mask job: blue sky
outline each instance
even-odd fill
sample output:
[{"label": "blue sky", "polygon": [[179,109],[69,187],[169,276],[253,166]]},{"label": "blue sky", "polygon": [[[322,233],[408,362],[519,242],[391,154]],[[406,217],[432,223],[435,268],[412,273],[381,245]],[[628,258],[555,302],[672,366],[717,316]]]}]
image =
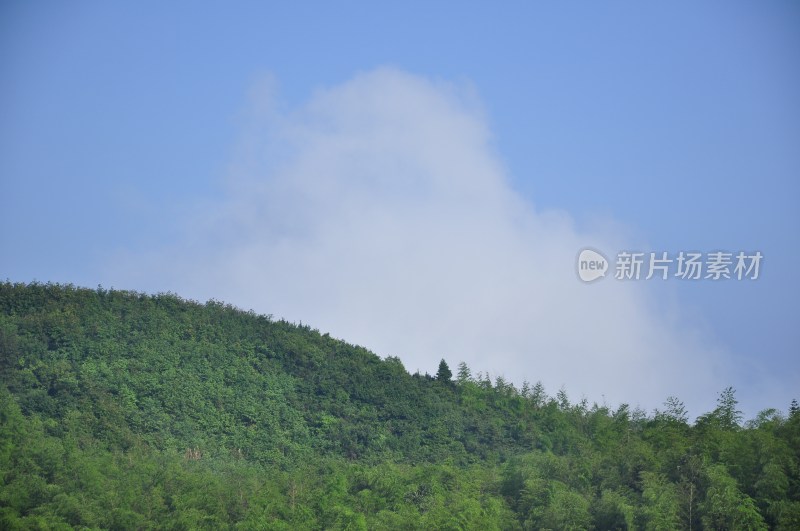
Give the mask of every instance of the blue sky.
[{"label": "blue sky", "polygon": [[[272,7],[264,3],[9,2],[0,8],[0,277],[152,291],[171,290],[194,299],[214,298],[307,323],[385,355],[400,355],[409,370],[435,371],[439,357],[516,379],[542,380],[553,394],[563,384],[575,399],[639,403],[649,411],[672,393],[685,400],[693,415],[709,409],[723,386],[733,384],[748,415],[770,405],[785,410],[800,381],[798,316],[800,227],[800,9],[795,2],[673,2],[663,5],[572,3],[404,3],[390,6],[353,2]],[[566,259],[587,244],[614,255],[623,246],[648,251],[761,251],[765,258],[758,281],[633,283],[580,284]],[[588,323],[580,308],[609,313],[608,322]],[[559,267],[573,275],[561,285]],[[579,335],[588,342],[561,343]]]}]

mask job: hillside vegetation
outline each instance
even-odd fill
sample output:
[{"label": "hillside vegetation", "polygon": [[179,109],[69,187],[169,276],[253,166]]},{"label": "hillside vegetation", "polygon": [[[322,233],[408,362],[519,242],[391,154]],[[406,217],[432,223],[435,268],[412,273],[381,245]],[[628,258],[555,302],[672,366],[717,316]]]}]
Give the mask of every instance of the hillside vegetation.
[{"label": "hillside vegetation", "polygon": [[800,414],[794,401],[786,415],[771,409],[744,423],[732,388],[721,391],[716,409],[690,423],[681,401],[668,397],[662,410],[648,413],[623,405],[615,410],[570,398],[564,389],[551,396],[539,384],[518,389],[501,378],[492,381],[461,363],[451,369],[443,360],[436,376],[409,374],[398,358],[385,358],[317,331],[213,301],[202,305],[171,294],[156,295],[48,284],[2,284],[0,290],[0,529],[227,529],[800,529]]}]

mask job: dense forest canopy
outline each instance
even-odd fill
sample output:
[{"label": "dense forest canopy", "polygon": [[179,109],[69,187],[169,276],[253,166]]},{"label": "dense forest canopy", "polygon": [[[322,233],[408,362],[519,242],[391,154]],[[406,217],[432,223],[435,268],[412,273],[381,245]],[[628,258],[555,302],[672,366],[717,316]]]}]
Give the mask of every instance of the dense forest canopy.
[{"label": "dense forest canopy", "polygon": [[156,295],[49,284],[14,284],[7,281],[0,287],[0,527],[11,529],[63,528],[298,529],[800,529],[800,414],[794,401],[785,414],[771,408],[744,422],[733,389],[721,390],[717,408],[691,422],[679,398],[667,397],[663,408],[650,413],[622,405],[615,409],[570,398],[565,388],[550,396],[541,384],[515,386],[502,378],[473,373],[464,362],[451,367],[442,359],[436,375],[409,374],[397,357],[385,358],[310,328],[240,310],[214,300],[202,305],[171,294]]}]

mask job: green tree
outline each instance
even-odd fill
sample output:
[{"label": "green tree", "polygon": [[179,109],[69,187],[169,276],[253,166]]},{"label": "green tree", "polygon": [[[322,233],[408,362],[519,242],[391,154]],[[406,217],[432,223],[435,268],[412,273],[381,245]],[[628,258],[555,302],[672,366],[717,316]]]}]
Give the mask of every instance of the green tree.
[{"label": "green tree", "polygon": [[650,531],[667,531],[680,528],[680,506],[677,486],[667,481],[664,476],[650,472],[642,472],[642,496],[643,502],[642,513],[644,517],[644,529]]},{"label": "green tree", "polygon": [[463,384],[472,380],[472,377],[470,369],[466,363],[462,361],[458,366],[457,380],[459,384]]},{"label": "green tree", "polygon": [[537,381],[532,390],[530,394],[530,399],[532,404],[536,407],[542,407],[548,399],[545,388],[541,381]]},{"label": "green tree", "polygon": [[635,529],[635,509],[631,502],[623,495],[615,491],[605,490],[600,497],[592,506],[592,511],[594,528],[600,530],[620,530]]},{"label": "green tree", "polygon": [[734,429],[739,427],[743,417],[741,411],[737,409],[738,401],[735,396],[735,390],[731,387],[727,387],[720,395],[717,401],[717,407],[714,412],[714,416],[719,420],[720,426],[724,429]]},{"label": "green tree", "polygon": [[544,510],[540,522],[541,527],[545,529],[574,530],[582,530],[589,529],[591,521],[589,510],[590,505],[588,500],[578,492],[564,487],[556,482],[553,487],[553,491],[548,504]]},{"label": "green tree", "polygon": [[445,383],[450,383],[452,378],[452,373],[448,365],[443,358],[440,362],[435,378],[439,381]]},{"label": "green tree", "polygon": [[706,480],[708,484],[705,495],[705,499],[701,506],[703,526],[709,529],[729,529],[766,530],[767,527],[754,502],[750,497],[740,491],[734,478],[729,475],[724,465],[717,464],[708,468]]},{"label": "green tree", "polygon": [[688,415],[684,403],[674,396],[669,396],[664,403],[665,407],[665,412],[656,412],[656,417],[665,420],[682,423],[686,423],[688,420]]}]

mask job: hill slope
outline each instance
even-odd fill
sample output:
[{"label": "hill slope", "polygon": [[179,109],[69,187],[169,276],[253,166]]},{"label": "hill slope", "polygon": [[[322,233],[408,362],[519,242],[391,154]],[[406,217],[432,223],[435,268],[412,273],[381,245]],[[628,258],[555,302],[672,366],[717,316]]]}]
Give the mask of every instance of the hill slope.
[{"label": "hill slope", "polygon": [[473,377],[463,365],[456,380],[409,374],[397,358],[386,359],[303,326],[245,312],[217,302],[198,304],[173,296],[7,282],[0,285],[0,474],[0,522],[10,528],[73,526],[95,528],[392,528],[688,528],[800,528],[800,415],[793,409],[787,419],[772,410],[741,426],[732,389],[721,394],[718,408],[689,426],[678,400],[671,399],[665,411],[649,416],[624,406],[615,411],[585,403],[571,404],[565,392],[549,398],[540,386],[518,390],[505,382]]}]

